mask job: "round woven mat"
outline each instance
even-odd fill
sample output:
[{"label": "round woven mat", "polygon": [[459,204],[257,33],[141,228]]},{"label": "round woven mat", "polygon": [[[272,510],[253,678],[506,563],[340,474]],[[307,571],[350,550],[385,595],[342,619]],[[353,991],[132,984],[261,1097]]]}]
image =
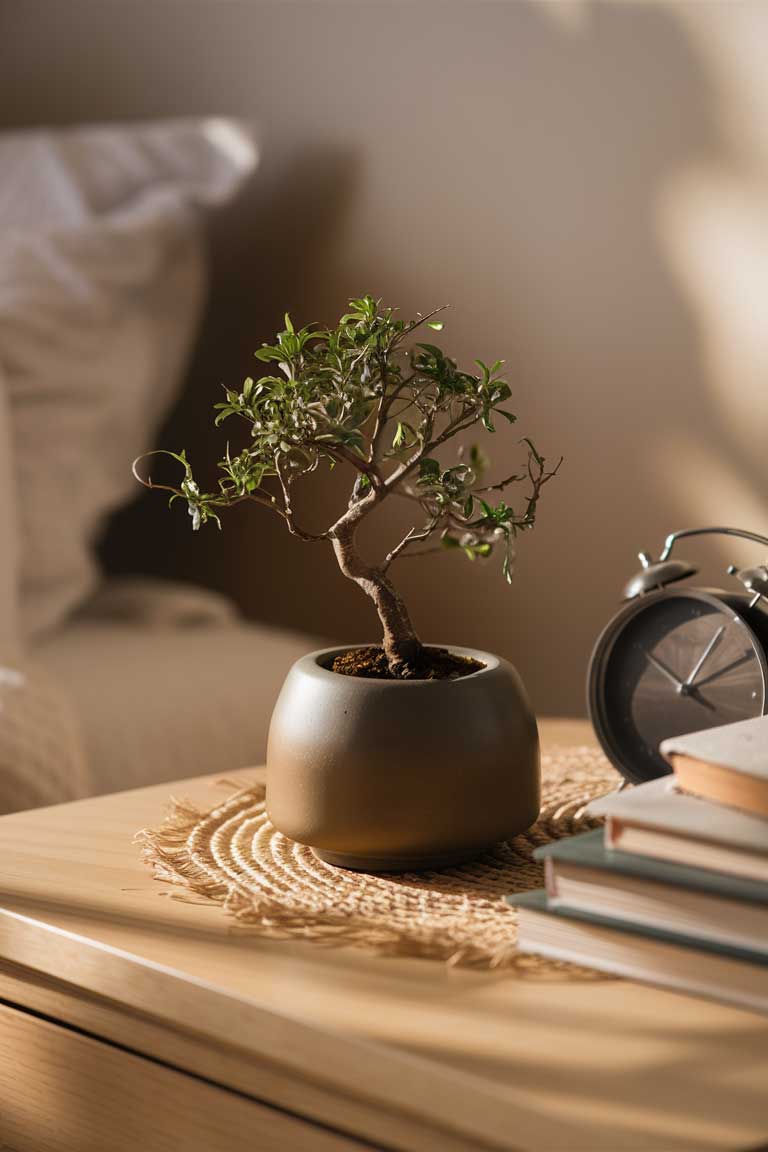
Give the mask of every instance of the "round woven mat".
[{"label": "round woven mat", "polygon": [[265,812],[263,784],[253,784],[239,790],[206,814],[174,799],[170,815],[159,829],[141,831],[137,838],[156,878],[220,903],[239,928],[273,938],[300,938],[320,943],[360,946],[381,954],[439,958],[454,964],[509,968],[521,975],[585,977],[595,975],[542,958],[516,952],[516,913],[504,897],[542,886],[543,868],[532,858],[535,847],[595,826],[582,810],[587,802],[617,786],[618,775],[594,747],[563,749],[542,758],[543,799],[540,819],[527,833],[505,842],[470,863],[438,871],[409,874],[366,874],[342,869],[320,861],[309,848],[286,838],[271,825]]}]

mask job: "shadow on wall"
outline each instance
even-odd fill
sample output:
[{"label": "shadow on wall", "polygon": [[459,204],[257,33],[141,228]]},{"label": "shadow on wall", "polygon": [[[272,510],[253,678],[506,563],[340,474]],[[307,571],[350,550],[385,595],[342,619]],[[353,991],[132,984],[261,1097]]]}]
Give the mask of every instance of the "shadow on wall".
[{"label": "shadow on wall", "polygon": [[[442,342],[461,361],[506,355],[522,423],[547,454],[567,457],[562,476],[546,491],[536,532],[520,541],[516,586],[509,592],[496,566],[463,565],[455,555],[406,564],[396,573],[424,637],[492,648],[515,660],[541,711],[582,712],[585,664],[595,635],[614,608],[639,548],[657,550],[665,533],[689,520],[689,509],[669,465],[669,445],[687,436],[740,472],[758,494],[765,483],[760,459],[745,465],[740,445],[723,434],[721,413],[711,402],[697,321],[668,263],[657,229],[657,203],[668,181],[694,161],[730,162],[706,69],[669,4],[583,4],[579,20],[561,20],[565,6],[522,2],[500,5],[360,5],[351,20],[346,5],[139,4],[126,12],[77,4],[44,32],[65,59],[105,91],[105,117],[219,110],[259,117],[265,164],[248,195],[217,229],[213,298],[184,401],[159,441],[211,461],[210,410],[219,381],[238,382],[252,369],[251,352],[275,330],[287,305],[301,321],[334,319],[348,295],[371,290],[408,312],[448,301],[455,307]],[[309,550],[255,509],[235,510],[222,533],[193,538],[181,511],[170,518],[161,500],[143,502],[116,518],[103,548],[109,566],[194,575],[231,590],[252,615],[354,641],[375,635],[375,622],[362,595],[340,578],[329,549]],[[54,74],[47,95],[59,118],[81,116],[92,93],[85,82],[70,96],[65,75]],[[488,445],[502,470],[516,447],[516,431],[505,427]],[[325,508],[313,487],[307,490],[308,516],[320,519]],[[12,61],[5,84],[23,93],[20,67]],[[343,477],[335,476],[325,501],[341,501]],[[181,18],[193,54],[177,50]],[[141,80],[148,68],[157,83],[146,98]],[[292,69],[283,66],[286,43],[291,43]]]},{"label": "shadow on wall", "polygon": [[[566,457],[561,478],[545,493],[537,532],[520,541],[518,575],[511,595],[494,569],[478,572],[451,555],[425,572],[404,564],[401,584],[428,634],[501,650],[518,664],[538,707],[553,712],[582,712],[584,675],[591,645],[614,609],[641,547],[657,551],[666,532],[690,521],[684,497],[668,464],[668,445],[689,437],[737,471],[745,471],[739,445],[724,438],[720,412],[708,393],[697,322],[660,245],[656,216],[659,194],[681,168],[719,151],[713,96],[701,63],[675,19],[653,6],[588,5],[577,28],[558,27],[536,4],[504,7],[467,32],[466,54],[481,62],[469,102],[462,86],[444,88],[425,114],[448,122],[455,145],[446,157],[444,138],[422,150],[423,169],[429,171],[440,227],[425,238],[417,205],[404,205],[392,226],[419,237],[422,258],[405,283],[397,244],[383,244],[358,263],[350,261],[339,271],[344,288],[373,282],[391,298],[430,307],[436,287],[457,306],[446,333],[461,358],[507,356],[525,431],[532,430],[542,451]],[[515,450],[516,430],[504,428],[487,446],[496,460]],[[399,144],[408,155],[417,150],[419,121],[404,126]],[[478,117],[482,109],[493,109],[493,131]],[[749,476],[757,492],[765,469]],[[372,201],[369,214],[387,207]]]},{"label": "shadow on wall", "polygon": [[[245,376],[260,369],[252,353],[283,324],[284,300],[300,316],[310,310],[324,269],[332,259],[337,230],[354,193],[356,165],[352,156],[329,150],[315,153],[309,150],[289,159],[264,179],[258,174],[233,206],[216,217],[208,232],[211,283],[207,310],[196,345],[191,354],[189,375],[179,404],[157,436],[157,443],[175,450],[185,448],[199,479],[209,487],[217,484],[215,462],[223,456],[229,440],[234,451],[246,446],[247,438],[233,422],[215,430],[213,404],[219,400],[221,386],[237,386]],[[137,500],[112,518],[100,547],[103,564],[110,572],[152,573],[172,579],[194,579],[234,595],[248,614],[298,629],[321,631],[323,613],[290,610],[296,596],[303,607],[308,558],[292,550],[282,520],[248,505],[227,512],[222,534],[192,533],[187,515],[170,514],[165,500],[154,493],[140,493]],[[312,557],[331,580],[338,567],[329,549]],[[325,487],[329,510],[341,496],[341,477]],[[179,480],[169,463],[169,480]]]}]

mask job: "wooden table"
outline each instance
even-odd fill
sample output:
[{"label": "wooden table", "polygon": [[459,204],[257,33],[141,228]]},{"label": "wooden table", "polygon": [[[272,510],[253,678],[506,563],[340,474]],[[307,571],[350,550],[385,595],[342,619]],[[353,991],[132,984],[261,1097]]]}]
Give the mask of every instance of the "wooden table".
[{"label": "wooden table", "polygon": [[[617,980],[543,982],[449,968],[432,961],[375,959],[357,951],[237,936],[218,907],[170,899],[143,867],[132,839],[136,829],[160,822],[170,789],[161,786],[0,818],[0,1143],[18,1152],[222,1152],[246,1148],[255,1152],[343,1152],[373,1148],[420,1152],[475,1152],[486,1149],[598,1151],[748,1149],[768,1141],[768,1021],[753,1014]],[[211,779],[183,781],[171,790],[202,805],[219,797]],[[543,724],[545,746],[585,739],[584,726]]]}]

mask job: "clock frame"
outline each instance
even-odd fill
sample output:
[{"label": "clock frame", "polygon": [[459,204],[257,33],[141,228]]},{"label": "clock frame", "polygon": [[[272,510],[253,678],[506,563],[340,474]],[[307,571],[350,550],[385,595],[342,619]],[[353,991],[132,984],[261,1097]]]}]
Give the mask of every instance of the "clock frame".
[{"label": "clock frame", "polygon": [[642,568],[625,586],[625,604],[603,630],[594,647],[589,667],[587,690],[589,715],[599,741],[610,761],[629,782],[640,783],[671,771],[657,748],[663,739],[768,713],[768,566],[737,570],[732,564],[727,570],[742,586],[741,592],[679,585],[697,573],[692,565],[670,556],[678,538],[714,534],[740,537],[768,546],[768,537],[734,528],[685,529],[668,536],[658,562],[640,552]]},{"label": "clock frame", "polygon": [[[590,664],[588,699],[590,716],[601,746],[612,763],[630,782],[639,783],[671,771],[657,750],[660,740],[766,713],[768,705],[768,612],[750,604],[749,595],[714,590],[680,589],[653,592],[625,606],[609,623],[597,641]],[[710,642],[719,635],[727,636],[719,651],[707,653]],[[702,674],[685,684],[692,671]],[[705,653],[709,661],[696,668]]]}]

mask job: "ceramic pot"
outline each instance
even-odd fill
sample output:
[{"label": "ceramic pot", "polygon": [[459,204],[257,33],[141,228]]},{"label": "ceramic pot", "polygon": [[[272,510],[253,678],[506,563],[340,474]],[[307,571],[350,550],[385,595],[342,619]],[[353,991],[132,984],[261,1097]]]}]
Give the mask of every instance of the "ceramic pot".
[{"label": "ceramic pot", "polygon": [[288,837],[311,846],[322,860],[348,868],[376,871],[401,871],[440,867],[463,861],[528,828],[538,816],[540,801],[539,749],[536,723],[519,676],[511,664],[491,654],[466,648],[451,647],[452,652],[482,661],[484,668],[457,680],[379,680],[346,676],[329,670],[333,658],[351,647],[320,650],[298,660],[290,670],[274,709],[269,734],[267,760],[267,809],[273,825]]}]

